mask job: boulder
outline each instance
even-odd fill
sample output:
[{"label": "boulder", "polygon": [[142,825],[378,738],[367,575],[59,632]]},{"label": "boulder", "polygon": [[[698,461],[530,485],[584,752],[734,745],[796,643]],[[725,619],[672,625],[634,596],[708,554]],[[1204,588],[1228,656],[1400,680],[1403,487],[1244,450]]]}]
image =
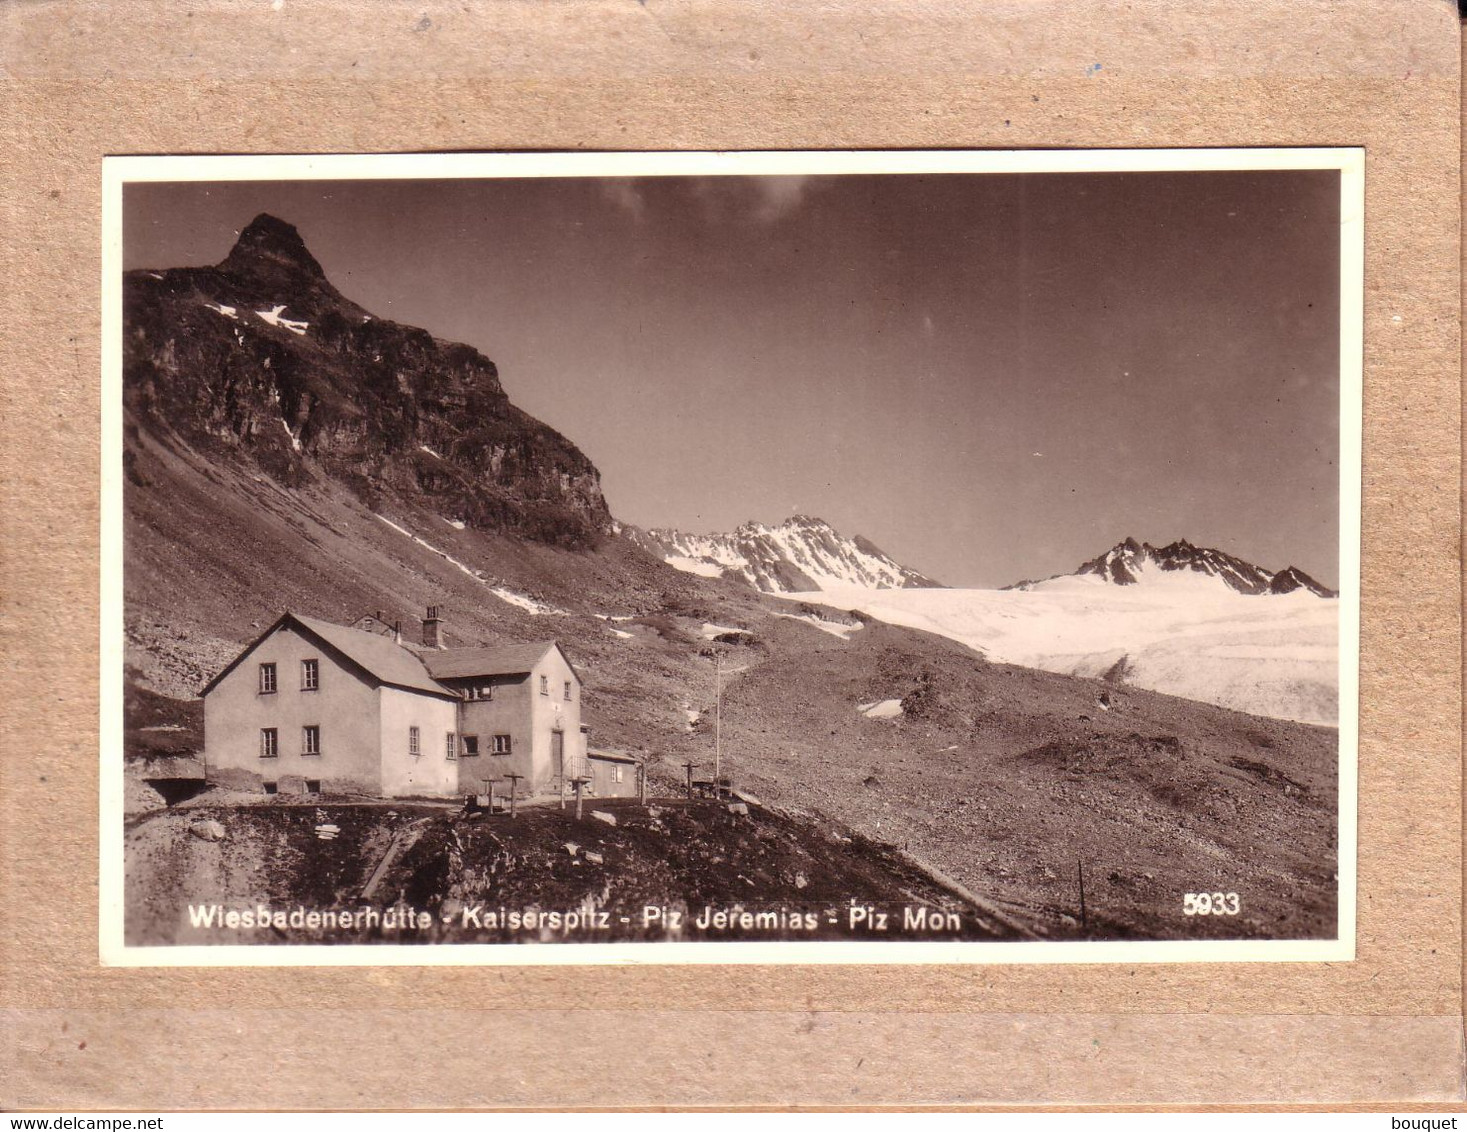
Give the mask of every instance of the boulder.
[{"label": "boulder", "polygon": [[215,842],[225,839],[226,834],[224,827],[218,820],[209,819],[192,823],[189,828],[193,835],[203,840]]},{"label": "boulder", "polygon": [[204,780],[206,776],[204,764],[198,759],[181,756],[165,756],[146,759],[143,765],[142,777],[147,780],[160,779],[171,779]]}]

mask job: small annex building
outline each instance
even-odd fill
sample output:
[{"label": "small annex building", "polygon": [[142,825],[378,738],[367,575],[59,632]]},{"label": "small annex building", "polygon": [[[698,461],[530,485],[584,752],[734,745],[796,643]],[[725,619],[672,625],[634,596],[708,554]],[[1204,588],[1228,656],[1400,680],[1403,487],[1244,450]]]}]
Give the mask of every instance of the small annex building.
[{"label": "small annex building", "polygon": [[642,770],[640,760],[627,752],[615,750],[588,748],[586,760],[587,791],[594,797],[634,797],[638,795]]},{"label": "small annex building", "polygon": [[376,615],[349,627],[290,613],[283,614],[204,687],[205,763],[209,781],[240,789],[287,792],[359,793],[382,797],[441,796],[506,790],[514,773],[522,796],[555,791],[585,766],[586,735],[581,723],[581,679],[556,641],[468,648],[443,648],[439,610],[431,606],[423,622],[423,646],[402,644],[400,629]]}]

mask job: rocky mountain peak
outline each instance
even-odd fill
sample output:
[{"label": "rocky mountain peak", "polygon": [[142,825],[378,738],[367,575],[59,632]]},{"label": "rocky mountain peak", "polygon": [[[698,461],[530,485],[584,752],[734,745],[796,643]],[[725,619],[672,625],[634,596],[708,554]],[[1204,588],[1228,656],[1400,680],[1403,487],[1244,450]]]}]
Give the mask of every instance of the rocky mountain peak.
[{"label": "rocky mountain peak", "polygon": [[1184,538],[1158,548],[1128,537],[1103,555],[1082,564],[1076,572],[1080,575],[1095,574],[1116,585],[1127,586],[1170,575],[1174,579],[1192,574],[1216,578],[1239,593],[1255,594],[1267,592],[1272,573],[1215,549],[1196,547]]},{"label": "rocky mountain peak", "polygon": [[739,525],[733,532],[738,535],[754,535],[777,532],[814,531],[830,531],[834,529],[824,520],[800,514],[796,514],[773,525],[756,520],[749,520]]},{"label": "rocky mountain peak", "polygon": [[1278,574],[1214,548],[1196,546],[1184,537],[1159,547],[1127,537],[1104,554],[1082,564],[1076,571],[1077,575],[1096,575],[1115,585],[1124,586],[1201,578],[1211,578],[1237,592],[1250,595],[1287,593],[1303,588],[1319,596],[1337,596],[1332,592],[1293,566]]},{"label": "rocky mountain peak", "polygon": [[690,534],[674,529],[644,529],[628,526],[621,530],[623,536],[677,568],[703,576],[736,578],[759,590],[772,593],[806,592],[853,585],[880,588],[936,587],[940,584],[896,562],[863,536],[847,537],[820,518],[797,514],[774,526],[748,521],[727,534]]},{"label": "rocky mountain peak", "polygon": [[1271,593],[1278,594],[1288,593],[1303,589],[1322,597],[1338,597],[1338,592],[1329,589],[1295,566],[1290,565],[1271,578],[1269,589]]},{"label": "rocky mountain peak", "polygon": [[124,278],[124,403],[131,422],[160,435],[174,433],[228,461],[243,461],[289,485],[323,477],[336,480],[374,508],[396,503],[422,508],[446,520],[559,545],[592,546],[612,525],[595,467],[567,438],[509,403],[493,362],[468,345],[440,341],[424,330],[375,317],[337,292],[293,225],[264,213],[244,228],[229,255],[215,267],[129,272]]},{"label": "rocky mountain peak", "polygon": [[218,266],[218,270],[233,275],[262,275],[303,277],[311,281],[325,281],[325,273],[294,226],[268,213],[262,213],[254,218],[241,232],[229,254]]}]

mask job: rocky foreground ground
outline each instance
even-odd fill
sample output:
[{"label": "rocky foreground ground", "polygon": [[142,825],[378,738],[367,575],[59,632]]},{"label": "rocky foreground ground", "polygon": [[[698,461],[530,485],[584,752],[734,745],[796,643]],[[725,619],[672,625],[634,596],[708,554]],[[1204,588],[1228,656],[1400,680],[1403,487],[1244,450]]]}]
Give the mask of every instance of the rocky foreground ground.
[{"label": "rocky foreground ground", "polygon": [[551,804],[524,808],[517,816],[476,814],[428,803],[216,804],[203,795],[194,804],[137,818],[127,833],[127,938],[132,945],[223,943],[476,943],[849,940],[897,942],[1036,938],[1021,925],[890,848],[838,828],[747,804],[665,798],[644,806],[632,800],[600,801],[577,812]]}]

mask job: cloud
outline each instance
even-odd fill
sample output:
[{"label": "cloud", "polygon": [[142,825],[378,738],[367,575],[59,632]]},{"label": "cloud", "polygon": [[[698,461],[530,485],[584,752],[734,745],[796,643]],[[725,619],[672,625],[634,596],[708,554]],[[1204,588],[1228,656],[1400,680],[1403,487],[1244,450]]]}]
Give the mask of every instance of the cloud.
[{"label": "cloud", "polygon": [[715,223],[750,222],[763,226],[773,225],[793,213],[804,203],[814,178],[802,175],[785,176],[715,176],[691,178],[679,185],[679,179],[665,179],[660,182],[634,178],[603,178],[598,181],[599,190],[605,200],[638,222],[646,221],[651,210],[659,216],[690,201],[706,221]]},{"label": "cloud", "polygon": [[713,176],[696,178],[688,186],[706,221],[714,223],[752,223],[763,226],[772,225],[795,211],[805,199],[811,177],[798,176]]},{"label": "cloud", "polygon": [[751,179],[756,195],[754,217],[762,223],[771,224],[796,210],[803,201],[810,178],[806,176],[769,176]]},{"label": "cloud", "polygon": [[599,181],[600,189],[605,198],[638,221],[644,219],[646,212],[646,202],[641,188],[635,178],[606,178]]}]

